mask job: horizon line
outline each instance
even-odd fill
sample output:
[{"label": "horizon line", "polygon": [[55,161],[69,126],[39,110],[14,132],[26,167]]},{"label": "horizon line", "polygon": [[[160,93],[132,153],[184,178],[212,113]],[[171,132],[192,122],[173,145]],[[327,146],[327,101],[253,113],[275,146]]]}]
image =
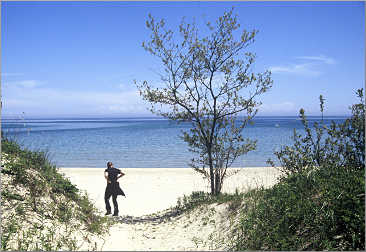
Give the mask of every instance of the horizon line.
[{"label": "horizon line", "polygon": [[[21,120],[21,119],[25,120],[30,119],[145,119],[143,118],[150,119],[150,118],[157,119],[161,119],[170,120],[170,119],[160,116],[148,115],[150,116],[142,115],[133,115],[135,116],[127,115],[119,115],[121,116],[115,115],[52,115],[54,116],[48,115],[28,115],[30,116],[24,115],[1,115],[1,119],[17,119]],[[253,119],[257,118],[266,117],[300,117],[300,115],[258,115],[254,117],[253,118]],[[350,114],[335,114],[333,115],[323,115],[324,118],[335,117],[348,117],[352,115]],[[311,115],[306,115],[306,117],[323,117],[320,115],[315,115],[309,114]],[[244,116],[238,116],[239,118]]]}]

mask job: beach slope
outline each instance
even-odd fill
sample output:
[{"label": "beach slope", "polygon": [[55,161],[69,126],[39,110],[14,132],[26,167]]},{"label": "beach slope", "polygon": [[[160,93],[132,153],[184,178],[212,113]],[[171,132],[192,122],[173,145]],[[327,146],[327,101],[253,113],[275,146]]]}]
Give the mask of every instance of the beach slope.
[{"label": "beach slope", "polygon": [[[170,219],[170,221],[158,222],[147,216],[163,211],[176,205],[178,198],[184,195],[189,195],[194,191],[210,191],[208,181],[203,179],[201,175],[188,168],[127,168],[122,170],[126,175],[119,180],[122,188],[126,194],[126,197],[119,196],[118,201],[120,212],[115,224],[111,229],[110,236],[106,237],[103,249],[107,251],[118,250],[203,250],[212,249],[212,244],[207,244],[207,234],[214,231],[218,224],[225,227],[225,207],[221,205],[212,206],[208,209],[198,210],[188,216],[178,216]],[[105,213],[104,196],[106,181],[103,175],[104,168],[60,168],[60,172],[64,174],[80,189],[86,191],[101,213]],[[260,186],[270,187],[276,183],[280,172],[272,167],[254,167],[252,168],[241,168],[239,173],[226,179],[223,188],[223,192],[234,192],[237,188],[240,192]],[[199,216],[201,211],[212,212],[212,225],[206,225]]]}]

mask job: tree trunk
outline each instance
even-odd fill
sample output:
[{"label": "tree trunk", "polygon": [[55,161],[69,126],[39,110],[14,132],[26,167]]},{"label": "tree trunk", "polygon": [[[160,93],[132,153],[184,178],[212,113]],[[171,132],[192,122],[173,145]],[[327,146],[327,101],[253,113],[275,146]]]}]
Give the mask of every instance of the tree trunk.
[{"label": "tree trunk", "polygon": [[211,190],[211,194],[214,195],[215,193],[215,186],[214,181],[215,183],[214,179],[214,175],[213,168],[211,165],[210,170],[210,174]]},{"label": "tree trunk", "polygon": [[218,195],[219,194],[221,190],[220,185],[220,179],[219,168],[216,168],[215,173],[215,195]]},{"label": "tree trunk", "polygon": [[210,148],[208,151],[209,158],[210,174],[211,190],[211,195],[214,195],[215,193],[214,174],[213,167],[212,154]]}]

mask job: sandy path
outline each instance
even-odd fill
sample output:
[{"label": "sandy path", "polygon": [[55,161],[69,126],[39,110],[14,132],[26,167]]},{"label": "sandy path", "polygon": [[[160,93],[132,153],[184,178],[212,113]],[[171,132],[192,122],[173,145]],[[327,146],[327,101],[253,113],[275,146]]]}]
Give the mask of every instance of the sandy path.
[{"label": "sandy path", "polygon": [[[159,223],[146,216],[176,205],[177,199],[185,194],[189,195],[192,191],[209,191],[208,183],[198,174],[188,168],[129,168],[121,170],[127,175],[120,179],[120,183],[127,197],[117,197],[120,210],[120,217],[116,220],[116,224],[112,226],[103,249],[107,251],[116,250],[203,250],[212,249],[212,245],[203,242],[207,237],[219,224],[225,222],[225,216],[221,216],[225,211],[225,206],[221,205],[208,209],[198,210],[191,214],[172,217],[170,221]],[[103,176],[104,168],[61,168],[60,171],[70,178],[71,182],[77,185],[81,190],[85,190],[101,212],[105,213],[104,198],[104,193],[106,182]],[[241,191],[261,185],[270,186],[274,184],[279,174],[277,170],[269,167],[261,168],[244,168],[237,174],[227,179],[224,184],[223,192],[234,192],[236,187]],[[202,218],[200,211],[206,214],[207,218]]]}]

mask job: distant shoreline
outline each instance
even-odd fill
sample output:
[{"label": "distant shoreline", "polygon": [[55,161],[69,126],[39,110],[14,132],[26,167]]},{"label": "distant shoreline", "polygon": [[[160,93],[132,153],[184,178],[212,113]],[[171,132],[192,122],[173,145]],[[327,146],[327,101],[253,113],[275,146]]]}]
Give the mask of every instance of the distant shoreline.
[{"label": "distant shoreline", "polygon": [[[78,120],[76,119],[83,120],[170,120],[164,117],[144,116],[100,116],[96,115],[88,116],[77,115],[73,116],[72,115],[68,116],[38,116],[16,115],[2,115],[2,120],[59,120]],[[253,120],[255,121],[256,118],[260,119],[283,118],[299,118],[299,115],[274,115],[272,116],[255,116]],[[325,119],[338,118],[346,118],[351,116],[351,113],[346,115],[330,115],[324,116]],[[307,115],[308,118],[321,118],[321,115]]]}]

